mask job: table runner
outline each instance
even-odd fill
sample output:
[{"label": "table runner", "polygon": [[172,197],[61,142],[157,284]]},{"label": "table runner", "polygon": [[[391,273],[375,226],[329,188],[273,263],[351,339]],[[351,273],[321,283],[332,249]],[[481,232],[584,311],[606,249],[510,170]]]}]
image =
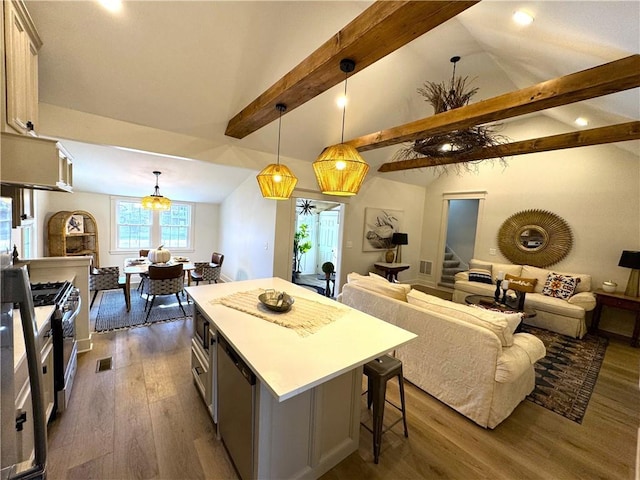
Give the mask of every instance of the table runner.
[{"label": "table runner", "polygon": [[307,336],[315,333],[323,327],[335,321],[343,315],[345,311],[336,306],[328,305],[301,297],[296,297],[294,303],[288,312],[275,312],[270,310],[259,301],[258,296],[266,290],[260,289],[243,292],[238,292],[228,296],[213,300],[209,303],[216,304],[221,304],[284,327],[293,329],[301,336]]}]

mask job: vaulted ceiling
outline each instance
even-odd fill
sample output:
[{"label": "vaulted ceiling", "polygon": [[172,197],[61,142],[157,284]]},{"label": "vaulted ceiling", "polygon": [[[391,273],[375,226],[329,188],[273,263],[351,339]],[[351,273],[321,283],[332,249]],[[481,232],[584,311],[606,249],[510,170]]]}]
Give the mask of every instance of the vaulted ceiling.
[{"label": "vaulted ceiling", "polygon": [[[26,2],[44,43],[40,53],[40,102],[244,148],[275,154],[277,122],[272,122],[239,140],[225,135],[228,122],[248,104],[369,7],[372,2],[256,1],[149,1],[125,2],[121,13],[112,16],[93,1]],[[415,91],[426,81],[445,81],[451,76],[450,56],[461,55],[456,73],[474,78],[479,90],[475,102],[640,53],[640,2],[556,1],[521,2],[484,0],[350,77],[345,139],[355,138],[428,117],[433,111]],[[159,157],[123,151],[97,150],[89,145],[70,143],[70,152],[76,156],[76,189],[135,195],[146,195],[154,182],[150,172],[158,167]],[[323,148],[340,140],[341,112],[334,102],[344,89],[340,83],[285,114],[282,121],[281,154],[311,163]],[[640,119],[640,92],[635,89],[525,116],[531,122],[541,115],[561,121],[567,133],[579,130],[572,122],[579,115],[590,119],[589,129]],[[226,190],[256,172],[243,169],[213,174],[216,165],[191,163],[185,168],[185,159],[162,158],[162,170],[195,177],[182,179],[185,190],[174,193],[175,198],[198,201],[219,201]],[[369,173],[411,183],[429,182],[429,173],[376,173],[398,147],[386,147],[363,154],[372,167]],[[109,159],[108,171],[137,167],[129,179],[108,186],[100,159]],[[510,19],[512,12],[525,7],[536,19],[528,28],[515,25]],[[194,187],[203,178],[228,178],[222,185],[205,184],[202,189]],[[617,144],[640,155],[640,140]],[[170,185],[172,174],[162,175],[160,187]],[[150,185],[140,192],[140,184]]]}]

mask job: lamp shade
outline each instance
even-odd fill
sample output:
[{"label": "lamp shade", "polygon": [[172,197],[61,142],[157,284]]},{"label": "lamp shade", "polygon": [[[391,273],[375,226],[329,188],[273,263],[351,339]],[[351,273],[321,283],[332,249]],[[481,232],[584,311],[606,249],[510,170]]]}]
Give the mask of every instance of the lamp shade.
[{"label": "lamp shade", "polygon": [[624,250],[620,258],[618,266],[634,269],[640,269],[640,251],[628,251]]},{"label": "lamp shade", "polygon": [[408,234],[406,233],[393,233],[392,238],[391,242],[395,245],[408,245]]},{"label": "lamp shade", "polygon": [[283,200],[289,199],[298,181],[295,176],[287,166],[280,164],[270,164],[261,171],[256,177],[263,197],[268,199]]},{"label": "lamp shade", "polygon": [[154,194],[144,197],[141,202],[142,208],[146,209],[157,210],[169,210],[171,207],[171,200],[163,196]]},{"label": "lamp shade", "polygon": [[330,195],[343,196],[351,196],[357,194],[366,175],[369,169],[369,166],[356,149],[349,145],[341,143],[333,146],[327,147],[313,164],[314,170],[318,184],[322,193]]}]

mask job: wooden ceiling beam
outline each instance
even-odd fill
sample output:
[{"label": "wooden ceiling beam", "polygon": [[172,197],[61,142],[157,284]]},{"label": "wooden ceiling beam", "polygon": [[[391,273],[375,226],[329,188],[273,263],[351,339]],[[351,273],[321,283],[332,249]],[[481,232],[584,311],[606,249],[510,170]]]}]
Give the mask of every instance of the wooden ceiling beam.
[{"label": "wooden ceiling beam", "polygon": [[356,138],[346,142],[360,151],[365,151],[417,140],[418,139],[484,124],[573,103],[638,87],[640,86],[640,55],[636,54],[631,56],[599,66],[537,84],[520,90],[495,97],[399,126]]},{"label": "wooden ceiling beam", "polygon": [[634,140],[640,139],[640,121],[633,121],[621,124],[538,138],[483,148],[473,152],[443,157],[426,157],[385,163],[378,168],[378,172],[390,172],[458,163],[541,152]]},{"label": "wooden ceiling beam", "polygon": [[279,113],[275,107],[277,103],[285,103],[289,112],[344,80],[345,75],[339,68],[341,59],[350,58],[356,62],[356,73],[479,2],[475,1],[377,1],[336,34],[233,117],[228,123],[225,134],[237,138],[243,138],[278,118]]}]

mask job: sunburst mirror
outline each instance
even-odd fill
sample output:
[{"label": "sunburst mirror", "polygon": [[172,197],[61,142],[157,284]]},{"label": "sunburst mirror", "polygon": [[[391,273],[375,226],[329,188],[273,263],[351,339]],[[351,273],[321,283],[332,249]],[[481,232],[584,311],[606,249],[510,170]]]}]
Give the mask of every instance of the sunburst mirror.
[{"label": "sunburst mirror", "polygon": [[503,223],[498,232],[498,245],[501,252],[508,260],[515,264],[545,267],[555,264],[564,258],[569,252],[572,246],[572,234],[569,226],[562,218],[550,212],[542,210],[526,210],[514,214]]}]

